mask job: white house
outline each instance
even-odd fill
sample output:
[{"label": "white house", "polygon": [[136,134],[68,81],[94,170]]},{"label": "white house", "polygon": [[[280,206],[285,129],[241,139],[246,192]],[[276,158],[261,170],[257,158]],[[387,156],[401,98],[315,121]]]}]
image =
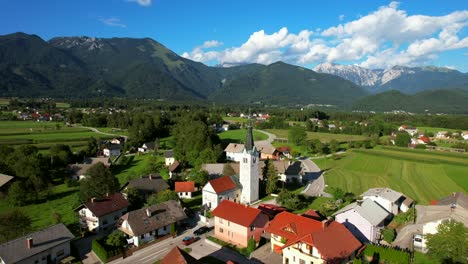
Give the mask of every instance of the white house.
[{"label": "white house", "polygon": [[400,207],[402,203],[406,198],[403,194],[395,191],[389,188],[371,188],[362,194],[363,199],[370,199],[378,204],[390,213],[394,214],[398,214]]},{"label": "white house", "polygon": [[375,202],[370,199],[366,199],[363,201],[359,201],[348,205],[334,214],[336,221],[345,225],[348,230],[362,242],[376,242],[380,237],[380,231],[384,228],[386,220],[391,217],[390,213],[388,212]]},{"label": "white house", "polygon": [[468,132],[462,132],[462,136],[464,140],[468,140]]},{"label": "white house", "polygon": [[145,153],[149,151],[155,150],[154,149],[155,145],[154,142],[147,142],[142,145],[142,146],[138,148],[138,152]]},{"label": "white house", "polygon": [[298,161],[292,163],[289,161],[283,160],[279,160],[281,161],[273,161],[273,164],[280,178],[279,180],[288,183],[295,181],[300,182],[298,183],[302,182],[302,168],[301,163],[302,162]]},{"label": "white house", "polygon": [[142,243],[151,241],[163,236],[170,234],[171,230],[171,225],[175,225],[179,223],[187,217],[181,205],[177,202],[173,200],[168,201],[137,210],[129,212],[121,217],[117,225],[119,229],[127,235],[128,240],[132,241],[135,246],[139,246]]},{"label": "white house", "polygon": [[90,230],[88,231],[98,232],[111,230],[115,228],[115,224],[121,216],[123,216],[127,211],[127,207],[129,206],[129,202],[125,199],[123,195],[119,193],[115,193],[115,194],[101,198],[92,198],[90,202],[81,205],[74,210],[78,213],[79,222],[81,227]]},{"label": "white house", "polygon": [[227,160],[240,162],[242,159],[242,151],[244,148],[244,144],[232,143],[231,143],[225,148],[224,152],[226,153],[226,158]]},{"label": "white house", "polygon": [[192,195],[195,191],[195,182],[193,181],[187,181],[183,182],[175,182],[175,191],[181,199],[186,198],[192,198]]},{"label": "white house", "polygon": [[32,233],[26,235],[4,243],[0,245],[0,264],[6,264],[15,263],[36,264],[58,263],[63,259],[71,255],[70,243],[74,236],[62,223],[59,223],[42,230]]},{"label": "white house", "polygon": [[103,154],[105,157],[116,156],[120,155],[121,151],[120,150],[120,145],[114,144],[110,144],[103,149]]},{"label": "white house", "polygon": [[398,131],[405,131],[412,136],[413,136],[418,133],[418,129],[415,127],[411,127],[404,125],[403,125],[398,128]]},{"label": "white house", "polygon": [[445,139],[449,138],[447,136],[447,131],[438,131],[435,136],[437,139]]},{"label": "white house", "polygon": [[223,199],[231,200],[235,202],[240,202],[239,198],[240,192],[235,183],[233,179],[229,176],[224,176],[219,178],[211,180],[203,187],[202,194],[202,204],[206,206],[208,209],[212,210],[216,208]]},{"label": "white house", "polygon": [[173,164],[175,160],[174,156],[174,152],[171,150],[165,151],[165,155],[164,153],[165,159],[165,165],[168,166],[172,165]]}]

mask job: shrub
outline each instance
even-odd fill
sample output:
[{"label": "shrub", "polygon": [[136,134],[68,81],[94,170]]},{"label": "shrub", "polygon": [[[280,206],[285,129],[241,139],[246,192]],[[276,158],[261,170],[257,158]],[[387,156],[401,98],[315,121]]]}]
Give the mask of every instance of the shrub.
[{"label": "shrub", "polygon": [[99,243],[97,239],[92,241],[92,250],[98,257],[101,261],[106,262],[108,258],[108,253],[104,247]]},{"label": "shrub", "polygon": [[390,228],[384,228],[382,232],[383,238],[387,243],[391,243],[395,239],[396,233],[394,229]]},{"label": "shrub", "polygon": [[256,242],[254,238],[252,236],[248,241],[247,250],[247,254],[250,255],[256,248]]}]

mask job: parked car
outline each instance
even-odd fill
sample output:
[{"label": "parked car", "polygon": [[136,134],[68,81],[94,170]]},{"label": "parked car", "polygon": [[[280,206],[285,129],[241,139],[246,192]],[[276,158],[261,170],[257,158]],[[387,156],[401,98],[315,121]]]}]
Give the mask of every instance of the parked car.
[{"label": "parked car", "polygon": [[187,246],[201,239],[199,238],[201,237],[191,237],[187,236],[183,239],[182,243]]},{"label": "parked car", "polygon": [[195,235],[199,236],[212,230],[213,228],[211,227],[203,226],[194,231],[194,235]]},{"label": "parked car", "polygon": [[423,240],[423,236],[421,234],[417,234],[414,236],[413,243],[414,247],[417,248],[422,248],[423,244],[422,242]]}]

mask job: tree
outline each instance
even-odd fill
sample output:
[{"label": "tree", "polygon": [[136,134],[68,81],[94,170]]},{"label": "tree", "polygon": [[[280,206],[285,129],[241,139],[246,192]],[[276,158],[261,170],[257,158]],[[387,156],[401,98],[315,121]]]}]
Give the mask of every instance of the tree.
[{"label": "tree", "polygon": [[277,182],[279,179],[278,173],[271,160],[267,160],[264,169],[263,174],[263,178],[266,179],[266,193],[269,194],[275,193],[277,190]]},{"label": "tree", "polygon": [[468,229],[463,224],[452,220],[441,222],[437,228],[437,234],[429,234],[426,236],[427,242],[428,254],[432,257],[436,259],[441,263],[466,263],[468,256]]},{"label": "tree", "polygon": [[28,192],[26,186],[23,181],[15,181],[10,187],[8,191],[8,199],[11,204],[18,206],[25,206],[28,200]]},{"label": "tree", "polygon": [[334,140],[331,140],[329,144],[329,148],[331,151],[332,152],[337,152],[339,149],[339,142],[333,139]]},{"label": "tree", "polygon": [[193,181],[194,181],[197,186],[203,186],[208,182],[209,176],[207,171],[203,170],[192,170],[189,175],[189,179]]},{"label": "tree", "polygon": [[305,145],[307,136],[305,128],[301,126],[295,126],[289,129],[288,139],[294,144],[298,146],[300,146]]},{"label": "tree", "polygon": [[80,186],[80,197],[81,201],[87,201],[92,198],[98,198],[106,196],[108,194],[113,194],[118,190],[120,186],[117,178],[114,177],[109,169],[105,167],[103,163],[99,162],[89,168],[88,171],[89,176],[81,181]]},{"label": "tree", "polygon": [[117,248],[121,248],[126,244],[126,240],[125,235],[122,231],[118,230],[115,230],[109,235],[106,241],[106,244]]},{"label": "tree", "polygon": [[131,187],[127,187],[125,191],[127,196],[127,199],[130,204],[131,209],[136,210],[142,207],[143,206],[145,201],[144,200],[140,194],[137,189]]},{"label": "tree", "polygon": [[407,132],[403,131],[402,132],[398,132],[395,139],[395,145],[402,147],[407,147],[411,140],[411,137]]},{"label": "tree", "polygon": [[97,138],[92,137],[90,138],[89,138],[87,142],[87,146],[85,151],[87,156],[95,156],[97,153],[99,149],[98,143],[96,139]]},{"label": "tree", "polygon": [[253,237],[253,236],[249,238],[247,248],[247,254],[250,255],[256,248],[256,242],[254,238]]},{"label": "tree", "polygon": [[395,229],[389,228],[387,228],[387,227],[383,229],[382,234],[383,238],[386,242],[390,244],[395,238],[396,234]]},{"label": "tree", "polygon": [[322,151],[323,145],[319,139],[314,139],[310,141],[310,148],[313,153],[318,153]]},{"label": "tree", "polygon": [[278,203],[287,208],[291,210],[296,210],[301,209],[304,205],[304,203],[299,195],[289,191],[285,189],[283,189],[278,195],[276,199]]},{"label": "tree", "polygon": [[331,193],[334,199],[337,200],[343,200],[345,196],[345,192],[340,188],[336,187],[337,188],[332,188]]},{"label": "tree", "polygon": [[4,212],[0,214],[0,244],[26,234],[32,230],[32,222],[29,216],[23,211],[19,209],[14,209],[11,211]]},{"label": "tree", "polygon": [[146,207],[147,206],[149,206],[161,203],[166,201],[173,200],[179,200],[179,198],[176,192],[172,190],[164,190],[160,192],[152,195],[147,199]]}]

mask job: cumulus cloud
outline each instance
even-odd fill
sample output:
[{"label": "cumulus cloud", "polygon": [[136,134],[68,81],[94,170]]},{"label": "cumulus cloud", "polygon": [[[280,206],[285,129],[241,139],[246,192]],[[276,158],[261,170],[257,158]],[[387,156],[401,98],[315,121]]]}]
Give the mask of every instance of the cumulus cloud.
[{"label": "cumulus cloud", "polygon": [[341,14],[343,15],[339,15],[338,20],[339,18],[339,22],[340,21],[344,20],[345,15]]},{"label": "cumulus cloud", "polygon": [[[373,68],[384,68],[400,64],[409,66],[429,62],[437,57],[441,53],[448,50],[463,49],[468,47],[468,37],[462,37],[460,32],[468,26],[468,11],[456,11],[443,16],[409,15],[403,10],[399,10],[399,2],[392,2],[388,5],[383,6],[368,14],[351,21],[327,28],[323,30],[319,29],[311,30],[305,29],[296,34],[289,31],[284,27],[270,34],[262,30],[252,33],[248,39],[241,45],[237,47],[232,47],[219,51],[210,50],[210,48],[219,47],[218,42],[208,41],[189,52],[183,53],[185,57],[203,62],[212,61],[228,66],[254,62],[268,64],[278,60],[284,60],[292,63],[304,65],[325,61],[331,62],[338,61],[346,61],[366,67]],[[344,19],[343,15],[339,16],[340,22]]]},{"label": "cumulus cloud", "polygon": [[142,6],[145,6],[146,7],[151,5],[152,4],[152,0],[126,0],[129,2],[134,2]]},{"label": "cumulus cloud", "polygon": [[112,17],[110,18],[99,18],[99,21],[108,26],[117,27],[126,28],[127,26],[126,24],[122,23],[120,19],[118,18]]}]

